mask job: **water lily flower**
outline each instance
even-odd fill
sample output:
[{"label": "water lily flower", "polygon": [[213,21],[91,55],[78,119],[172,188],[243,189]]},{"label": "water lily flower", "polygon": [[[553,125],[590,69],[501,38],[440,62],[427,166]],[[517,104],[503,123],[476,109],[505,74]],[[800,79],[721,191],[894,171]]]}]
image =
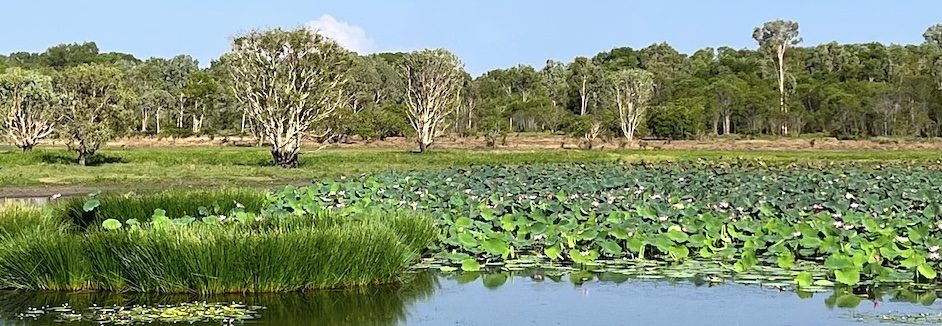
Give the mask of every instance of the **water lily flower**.
[{"label": "water lily flower", "polygon": [[650,197],[653,200],[658,200],[662,198],[663,197],[659,194],[655,194]]},{"label": "water lily flower", "polygon": [[936,252],[935,252],[928,254],[928,258],[932,260],[939,260],[940,258],[940,254]]},{"label": "water lily flower", "polygon": [[855,226],[851,224],[846,224],[845,226],[844,224],[844,229],[847,230],[851,230],[855,228]]},{"label": "water lily flower", "polygon": [[593,201],[592,204],[593,207],[599,207],[600,205],[601,204],[597,201]]},{"label": "water lily flower", "polygon": [[833,222],[834,227],[837,228],[842,228],[843,226],[843,222],[839,221],[834,221],[836,222]]},{"label": "water lily flower", "polygon": [[345,191],[341,190],[342,191],[338,191],[337,194],[337,195],[343,197],[341,196],[345,196]]},{"label": "water lily flower", "polygon": [[659,216],[658,219],[659,221],[664,222],[662,221],[666,221],[668,220],[668,216]]},{"label": "water lily flower", "polygon": [[930,252],[936,252],[941,248],[937,245],[933,245],[935,246],[932,246],[928,248]]},{"label": "water lily flower", "polygon": [[471,189],[466,189],[463,191],[467,194],[470,194],[471,193]]},{"label": "water lily flower", "polygon": [[793,238],[794,237],[798,237],[801,236],[801,232],[800,231],[796,231],[792,233]]},{"label": "water lily flower", "polygon": [[823,205],[818,203],[814,204],[813,204],[812,208],[816,210],[821,210],[823,209]]},{"label": "water lily flower", "polygon": [[857,203],[854,203],[850,204],[850,207],[853,209],[855,209],[859,207],[860,205]]},{"label": "water lily flower", "polygon": [[830,215],[834,218],[838,218],[842,217],[842,214],[840,213],[831,213]]},{"label": "water lily flower", "polygon": [[845,194],[845,198],[847,199],[851,199],[855,198],[854,195],[848,192],[848,193]]}]

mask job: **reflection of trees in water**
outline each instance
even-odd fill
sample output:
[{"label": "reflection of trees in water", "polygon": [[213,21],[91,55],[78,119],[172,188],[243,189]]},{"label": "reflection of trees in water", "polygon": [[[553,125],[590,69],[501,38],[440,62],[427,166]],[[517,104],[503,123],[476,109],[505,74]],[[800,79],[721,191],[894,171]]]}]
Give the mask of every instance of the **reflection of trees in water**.
[{"label": "reflection of trees in water", "polygon": [[95,304],[99,306],[155,305],[197,301],[218,302],[241,302],[248,305],[264,306],[260,323],[275,325],[395,325],[407,319],[409,306],[417,301],[429,298],[439,286],[438,280],[433,274],[425,272],[405,276],[404,284],[341,290],[326,290],[309,292],[256,294],[241,295],[237,294],[207,296],[174,294],[168,295],[116,293],[106,292],[0,292],[0,325],[53,325],[52,318],[44,319],[40,322],[14,320],[14,316],[25,311],[28,307],[59,306],[67,303],[81,313],[85,307]]}]

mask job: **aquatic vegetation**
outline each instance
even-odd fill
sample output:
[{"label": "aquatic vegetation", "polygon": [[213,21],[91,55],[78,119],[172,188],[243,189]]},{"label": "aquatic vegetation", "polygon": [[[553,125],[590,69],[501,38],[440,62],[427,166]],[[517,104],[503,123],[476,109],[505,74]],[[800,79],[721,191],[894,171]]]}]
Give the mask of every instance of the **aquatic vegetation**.
[{"label": "aquatic vegetation", "polygon": [[389,213],[381,217],[367,214],[346,214],[342,216],[325,211],[308,216],[278,215],[247,212],[240,208],[224,214],[204,216],[201,220],[191,216],[169,216],[163,209],[155,209],[148,218],[123,220],[109,219],[84,231],[64,229],[20,232],[0,241],[0,288],[38,290],[84,290],[88,289],[122,291],[219,293],[236,292],[273,292],[358,286],[394,282],[417,260],[435,235],[430,219],[414,212],[406,214]]},{"label": "aquatic vegetation", "polygon": [[172,305],[147,306],[143,305],[125,306],[94,306],[85,308],[86,311],[78,311],[68,305],[52,307],[31,308],[17,315],[18,319],[38,319],[46,315],[53,315],[57,322],[89,322],[104,325],[126,325],[158,322],[163,323],[188,323],[186,324],[213,322],[225,324],[231,324],[235,322],[256,319],[259,313],[265,307],[253,306],[247,306],[236,302],[226,303],[189,302]]},{"label": "aquatic vegetation", "polygon": [[[50,311],[53,307],[67,308],[76,314],[86,316],[94,311],[86,308],[105,309],[118,307],[125,310],[135,307],[178,307],[182,303],[217,303],[224,304],[239,303],[247,307],[265,307],[255,314],[256,318],[236,324],[289,325],[399,325],[409,317],[409,307],[418,301],[428,299],[438,286],[438,278],[430,272],[416,273],[409,272],[402,275],[402,281],[392,284],[319,291],[307,291],[243,294],[239,293],[206,295],[183,293],[168,294],[154,293],[95,291],[66,292],[30,291],[0,291],[0,325],[47,325],[59,317],[57,313]],[[37,309],[43,313],[21,320],[15,316]],[[77,324],[86,325],[93,319],[86,318]],[[223,321],[196,324],[220,325]]]},{"label": "aquatic vegetation", "polygon": [[168,216],[182,217],[184,216],[201,217],[212,215],[227,214],[237,208],[258,213],[267,202],[265,191],[250,189],[221,189],[212,190],[165,191],[147,194],[128,193],[124,194],[106,194],[94,193],[84,197],[68,198],[59,203],[55,209],[55,215],[64,216],[73,223],[82,228],[97,224],[108,219],[123,221],[129,219],[136,219],[140,221],[145,221],[151,217],[155,209],[164,210]]},{"label": "aquatic vegetation", "polygon": [[[703,162],[644,164],[557,164],[502,167],[495,166],[427,172],[398,172],[322,181],[308,187],[288,187],[274,194],[273,207],[299,215],[325,208],[345,212],[402,207],[434,215],[441,231],[438,244],[433,245],[437,258],[453,267],[474,271],[485,265],[527,256],[585,267],[602,260],[625,259],[678,263],[693,259],[720,262],[731,271],[743,273],[761,266],[772,266],[791,271],[791,282],[801,287],[870,283],[933,281],[938,275],[942,242],[942,225],[938,221],[941,203],[942,171],[928,165],[861,166],[834,164],[783,165],[767,166],[761,161],[707,163]],[[818,277],[797,267],[809,262],[825,269],[827,273]]]},{"label": "aquatic vegetation", "polygon": [[0,204],[0,239],[7,238],[23,232],[36,231],[54,231],[59,229],[68,227],[68,223],[57,217],[48,210],[34,206],[18,203],[10,203],[6,204]]}]

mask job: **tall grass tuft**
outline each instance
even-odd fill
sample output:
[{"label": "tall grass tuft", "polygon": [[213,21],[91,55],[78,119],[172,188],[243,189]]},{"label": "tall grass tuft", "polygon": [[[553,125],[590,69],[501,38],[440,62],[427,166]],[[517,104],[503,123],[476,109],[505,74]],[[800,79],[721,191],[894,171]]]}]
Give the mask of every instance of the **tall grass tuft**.
[{"label": "tall grass tuft", "polygon": [[20,203],[2,203],[0,206],[0,239],[4,239],[29,231],[44,231],[48,232],[55,231],[68,227],[68,223],[62,219],[57,217],[48,210],[36,206]]},{"label": "tall grass tuft", "polygon": [[282,217],[259,222],[224,224],[195,224],[158,229],[146,225],[138,230],[106,230],[91,227],[84,234],[61,229],[54,232],[25,232],[0,242],[0,288],[21,289],[76,290],[80,289],[168,293],[187,292],[195,293],[274,292],[359,286],[395,282],[418,259],[426,245],[434,238],[431,220],[423,216],[394,214],[381,218],[332,219],[332,223],[318,223],[310,217]]},{"label": "tall grass tuft", "polygon": [[167,191],[150,194],[110,194],[97,196],[100,204],[94,211],[86,212],[83,207],[88,197],[81,197],[66,199],[56,207],[56,215],[63,216],[79,227],[83,229],[107,219],[116,219],[122,221],[129,219],[137,219],[143,222],[149,220],[155,209],[164,209],[168,216],[178,217],[186,215],[197,216],[201,207],[206,208],[210,213],[214,212],[222,214],[228,213],[239,205],[243,206],[246,211],[259,211],[266,205],[267,200],[265,191],[245,189],[225,189],[221,190]]}]

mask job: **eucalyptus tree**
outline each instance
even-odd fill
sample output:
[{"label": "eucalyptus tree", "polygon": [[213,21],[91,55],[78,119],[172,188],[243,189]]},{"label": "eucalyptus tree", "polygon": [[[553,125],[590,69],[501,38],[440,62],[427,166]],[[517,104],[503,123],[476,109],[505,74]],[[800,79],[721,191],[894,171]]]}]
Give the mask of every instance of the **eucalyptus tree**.
[{"label": "eucalyptus tree", "polygon": [[723,74],[713,79],[709,87],[713,95],[716,115],[714,121],[713,131],[716,133],[729,134],[733,132],[732,117],[738,105],[742,100],[743,94],[749,86],[740,78],[732,74]]},{"label": "eucalyptus tree", "polygon": [[546,64],[541,71],[543,86],[554,107],[559,108],[566,107],[568,102],[570,92],[568,82],[569,72],[565,63],[552,60],[547,60]]},{"label": "eucalyptus tree", "polygon": [[40,140],[47,137],[53,132],[57,119],[53,106],[55,102],[51,77],[32,71],[19,68],[10,68],[0,75],[0,108],[3,119],[0,123],[0,131],[4,131],[15,144],[24,151],[30,150],[38,144]]},{"label": "eucalyptus tree", "polygon": [[653,74],[647,71],[639,69],[624,69],[613,73],[610,78],[616,106],[618,112],[619,124],[621,131],[627,142],[631,142],[638,126],[643,119],[649,103],[654,94],[655,83]]},{"label": "eucalyptus tree", "polygon": [[104,143],[114,138],[120,129],[122,122],[122,109],[119,105],[124,80],[123,73],[118,69],[110,65],[102,64],[85,64],[66,69],[53,80],[56,91],[61,97],[61,109],[62,118],[58,131],[58,135],[65,140],[68,148],[76,152],[79,165],[86,165],[88,158],[94,155]]},{"label": "eucalyptus tree", "polygon": [[176,97],[176,128],[183,128],[187,101],[186,95],[187,89],[187,85],[190,75],[199,71],[199,66],[197,60],[188,55],[177,55],[166,62],[166,68],[164,76],[165,80],[169,87],[168,91]]},{"label": "eucalyptus tree", "polygon": [[788,113],[786,81],[788,71],[786,65],[786,54],[788,49],[796,46],[801,43],[802,39],[799,35],[799,24],[793,21],[779,20],[764,23],[762,27],[756,27],[753,33],[753,37],[757,42],[761,51],[765,53],[771,60],[776,68],[779,94],[780,96],[779,109],[786,118],[782,122],[780,128],[782,134],[789,134],[787,118]]},{"label": "eucalyptus tree", "polygon": [[569,66],[569,79],[570,89],[574,90],[577,94],[579,101],[577,109],[581,117],[589,113],[589,106],[591,98],[598,84],[600,70],[590,59],[583,57],[577,57]]},{"label": "eucalyptus tree", "polygon": [[427,49],[410,53],[404,56],[402,60],[402,75],[406,85],[407,113],[410,123],[415,131],[419,152],[425,152],[433,143],[435,138],[448,127],[446,120],[454,109],[460,102],[460,91],[462,87],[465,73],[463,65],[459,58],[452,53],[444,49]]},{"label": "eucalyptus tree", "polygon": [[192,109],[191,116],[191,132],[198,135],[202,130],[206,115],[214,108],[215,100],[219,92],[220,85],[210,73],[203,71],[197,71],[188,76],[186,85],[183,90],[185,100]]},{"label": "eucalyptus tree", "polygon": [[263,140],[270,144],[274,164],[283,167],[297,167],[302,140],[311,133],[316,124],[330,117],[333,112],[345,104],[344,88],[353,55],[334,41],[314,31],[302,28],[288,30],[278,29],[263,31],[253,31],[234,39],[231,51],[224,57],[231,75],[233,92],[246,111],[248,117]]}]

